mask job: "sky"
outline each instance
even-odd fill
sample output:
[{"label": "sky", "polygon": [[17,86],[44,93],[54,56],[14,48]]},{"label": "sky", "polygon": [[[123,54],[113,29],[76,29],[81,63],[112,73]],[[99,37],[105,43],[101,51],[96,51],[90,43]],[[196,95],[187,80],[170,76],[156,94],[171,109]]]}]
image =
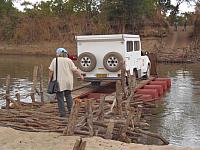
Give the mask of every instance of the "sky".
[{"label": "sky", "polygon": [[[195,5],[192,1],[190,5],[187,3],[185,2],[180,5],[180,9],[181,13],[188,12],[193,12],[195,9]],[[176,5],[176,0],[171,0],[171,4]]]},{"label": "sky", "polygon": [[[191,12],[194,11],[195,8],[194,3],[191,3],[191,5],[188,5],[187,3],[183,3],[180,5],[180,9],[181,13],[187,12]],[[25,0],[17,0],[16,0],[15,4],[14,2],[15,7],[22,11],[23,9],[23,7],[19,4],[23,1]],[[39,2],[42,1],[48,1],[46,0],[26,0],[27,1],[33,3]],[[171,0],[171,2],[174,6],[176,4],[176,0]]]}]

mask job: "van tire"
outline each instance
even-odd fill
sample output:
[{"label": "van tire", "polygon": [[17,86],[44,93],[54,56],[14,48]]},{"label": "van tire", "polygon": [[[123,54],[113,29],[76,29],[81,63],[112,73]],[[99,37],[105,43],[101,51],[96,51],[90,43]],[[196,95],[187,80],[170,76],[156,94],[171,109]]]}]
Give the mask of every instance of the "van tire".
[{"label": "van tire", "polygon": [[103,64],[106,69],[111,72],[116,72],[120,70],[121,69],[120,65],[120,61],[121,62],[123,61],[123,57],[121,56],[122,55],[116,52],[110,52],[106,54],[103,59]]},{"label": "van tire", "polygon": [[78,58],[78,66],[81,71],[88,72],[93,71],[96,66],[97,61],[96,60],[95,56],[93,54],[88,52],[83,52],[85,53],[80,54]]}]

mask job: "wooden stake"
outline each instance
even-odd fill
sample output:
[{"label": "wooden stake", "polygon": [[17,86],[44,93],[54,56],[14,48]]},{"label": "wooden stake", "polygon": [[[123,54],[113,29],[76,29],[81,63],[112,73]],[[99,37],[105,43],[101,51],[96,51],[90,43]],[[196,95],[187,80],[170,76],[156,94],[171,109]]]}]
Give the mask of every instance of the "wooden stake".
[{"label": "wooden stake", "polygon": [[106,133],[104,137],[106,139],[112,139],[112,135],[114,128],[114,121],[112,118],[108,124]]},{"label": "wooden stake", "polygon": [[122,117],[122,104],[121,106],[122,100],[122,92],[121,81],[117,81],[116,84],[116,103],[117,101],[116,110],[117,114],[121,115],[119,116]]},{"label": "wooden stake", "polygon": [[76,142],[73,148],[73,150],[85,150],[86,145],[86,141],[83,141],[82,138],[80,140],[76,140]]},{"label": "wooden stake", "polygon": [[6,102],[6,109],[9,109],[10,101],[9,96],[10,98],[10,75],[7,75],[6,80],[6,98],[5,96]]},{"label": "wooden stake", "polygon": [[129,96],[131,92],[131,88],[130,75],[130,70],[126,70],[127,77],[128,83],[128,94]]},{"label": "wooden stake", "polygon": [[134,92],[131,92],[130,95],[127,100],[125,106],[126,113],[128,116],[128,111],[130,111],[131,107],[130,108],[130,103],[134,96],[134,93],[133,95]]},{"label": "wooden stake", "polygon": [[126,133],[130,124],[132,119],[135,113],[133,108],[132,110],[130,110],[126,120],[125,126],[122,127],[119,134],[119,140],[122,141],[126,140],[129,141],[129,140],[126,135]]},{"label": "wooden stake", "polygon": [[126,97],[126,89],[125,91],[126,83],[126,73],[125,62],[122,62],[121,65],[121,83],[123,96],[124,100]]},{"label": "wooden stake", "polygon": [[89,129],[90,136],[93,136],[94,134],[93,123],[93,119],[92,104],[92,100],[87,100],[86,103],[86,110],[87,122]]},{"label": "wooden stake", "polygon": [[17,99],[17,102],[20,103],[20,95],[21,94],[17,93],[15,95]]},{"label": "wooden stake", "polygon": [[133,72],[133,75],[130,74],[130,70],[127,70],[126,73],[127,73],[128,87],[128,95],[129,95],[134,92],[134,88],[136,87],[136,78]]},{"label": "wooden stake", "polygon": [[39,68],[40,72],[40,95],[42,104],[44,104],[44,87],[43,82],[44,84],[43,77],[43,65],[40,65],[40,70]]},{"label": "wooden stake", "polygon": [[78,113],[80,108],[81,102],[77,100],[74,100],[74,101],[71,113],[69,117],[68,124],[68,126],[64,129],[63,134],[66,135],[72,135],[74,134],[75,126],[76,122],[78,118]]},{"label": "wooden stake", "polygon": [[31,90],[31,94],[29,95],[31,95],[32,103],[35,103],[35,93],[36,91],[35,90],[37,81],[38,67],[39,66],[34,66],[33,77],[33,82]]},{"label": "wooden stake", "polygon": [[151,64],[150,74],[154,76],[155,76],[159,75],[157,73],[157,57],[155,53],[149,53],[148,56],[150,60]]},{"label": "wooden stake", "polygon": [[105,99],[105,95],[101,95],[100,100],[99,111],[97,115],[97,120],[102,121],[104,120],[104,111]]}]

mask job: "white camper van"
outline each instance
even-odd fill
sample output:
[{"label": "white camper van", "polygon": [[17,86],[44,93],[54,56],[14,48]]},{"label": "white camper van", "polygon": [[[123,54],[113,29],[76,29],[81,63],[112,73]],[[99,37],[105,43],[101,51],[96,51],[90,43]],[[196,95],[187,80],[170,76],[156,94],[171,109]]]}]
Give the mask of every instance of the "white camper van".
[{"label": "white camper van", "polygon": [[121,34],[114,34],[112,35],[94,35],[76,36],[77,45],[78,61],[78,66],[82,73],[85,77],[85,80],[92,82],[99,82],[105,80],[115,80],[119,79],[120,75],[120,62],[125,61],[126,70],[130,70],[131,74],[135,73],[138,78],[144,77],[148,78],[150,75],[150,66],[151,66],[149,58],[146,55],[142,56],[141,47],[141,43],[139,35]]}]

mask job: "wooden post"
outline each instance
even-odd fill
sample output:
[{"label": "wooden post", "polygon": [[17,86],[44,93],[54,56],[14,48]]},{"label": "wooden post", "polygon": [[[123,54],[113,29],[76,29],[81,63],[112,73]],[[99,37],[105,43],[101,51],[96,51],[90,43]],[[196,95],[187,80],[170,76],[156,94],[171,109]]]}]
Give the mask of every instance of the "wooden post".
[{"label": "wooden post", "polygon": [[86,103],[86,112],[87,122],[89,129],[90,136],[93,136],[94,134],[93,123],[93,119],[92,104],[92,100],[87,100]]},{"label": "wooden post", "polygon": [[121,81],[117,81],[116,84],[116,100],[117,104],[116,102],[117,106],[116,104],[116,110],[117,114],[121,115],[119,116],[122,117],[122,92]]},{"label": "wooden post", "polygon": [[134,96],[134,93],[133,95],[134,92],[132,92],[127,99],[125,106],[125,110],[127,115],[128,115],[128,111],[130,111],[131,107],[130,108],[130,103]]},{"label": "wooden post", "polygon": [[112,135],[114,128],[114,121],[115,120],[111,119],[108,124],[106,133],[104,137],[106,139],[112,139]]},{"label": "wooden post", "polygon": [[6,80],[6,97],[5,95],[6,103],[6,109],[9,109],[10,101],[9,96],[10,98],[10,75],[7,75]]},{"label": "wooden post", "polygon": [[123,132],[125,132],[125,134],[127,130],[131,121],[135,114],[135,111],[133,107],[129,112],[127,117],[125,126],[123,128]]},{"label": "wooden post", "polygon": [[126,83],[126,73],[125,62],[121,62],[121,84],[122,88],[123,98],[126,98],[126,89],[125,91]]},{"label": "wooden post", "polygon": [[15,95],[17,99],[17,102],[20,103],[20,95],[21,94],[17,93]]},{"label": "wooden post", "polygon": [[150,60],[151,64],[150,74],[155,76],[159,75],[157,73],[157,57],[155,53],[149,53],[148,56]]},{"label": "wooden post", "polygon": [[131,92],[132,93],[133,93],[136,86],[136,78],[134,72],[132,76],[130,73],[130,71],[127,71],[128,82],[130,91],[129,92],[129,96]]},{"label": "wooden post", "polygon": [[100,100],[99,111],[97,116],[97,120],[102,121],[104,120],[104,109],[105,99],[105,95],[101,95]]},{"label": "wooden post", "polygon": [[44,84],[43,77],[43,65],[40,65],[40,70],[39,68],[40,72],[40,91],[41,103],[44,104],[44,87],[43,82]]},{"label": "wooden post", "polygon": [[133,87],[133,83],[131,81],[131,77],[130,70],[127,70],[126,73],[127,73],[128,87],[128,95],[130,95],[133,91],[132,92]]},{"label": "wooden post", "polygon": [[36,89],[35,91],[37,81],[38,67],[39,66],[34,66],[33,77],[33,82],[31,90],[31,94],[29,95],[31,95],[32,103],[35,103],[35,95]]},{"label": "wooden post", "polygon": [[126,133],[130,124],[135,113],[134,109],[131,109],[128,114],[126,121],[125,126],[124,126],[120,129],[119,138],[120,141],[124,141],[125,140],[129,142],[129,138],[127,137]]},{"label": "wooden post", "polygon": [[68,126],[64,129],[63,134],[66,135],[72,135],[74,134],[75,126],[76,121],[77,121],[79,109],[80,109],[81,102],[78,100],[74,100],[74,101],[71,113],[69,117],[68,124]]},{"label": "wooden post", "polygon": [[73,148],[73,150],[85,150],[86,145],[86,141],[83,141],[82,138],[80,140],[76,140],[76,142]]}]

